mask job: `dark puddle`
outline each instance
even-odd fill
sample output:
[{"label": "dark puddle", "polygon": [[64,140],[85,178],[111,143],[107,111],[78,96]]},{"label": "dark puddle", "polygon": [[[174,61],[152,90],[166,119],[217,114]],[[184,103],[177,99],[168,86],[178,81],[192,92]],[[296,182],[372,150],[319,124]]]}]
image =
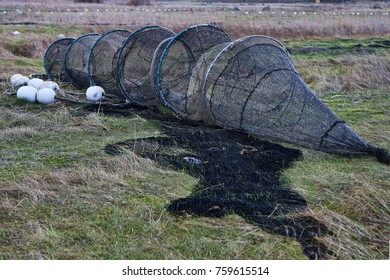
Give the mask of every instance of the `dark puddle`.
[{"label": "dark puddle", "polygon": [[302,157],[301,150],[286,148],[279,145],[259,140],[246,134],[222,129],[189,125],[171,118],[149,110],[137,112],[144,117],[156,119],[166,137],[152,137],[125,141],[114,144],[110,144],[105,147],[106,152],[112,155],[119,155],[123,149],[128,149],[143,157],[149,158],[166,167],[187,172],[199,178],[199,182],[190,196],[172,201],[167,207],[168,211],[175,215],[194,215],[212,217],[220,217],[233,213],[240,215],[249,222],[267,231],[296,239],[301,245],[303,252],[311,259],[321,259],[328,258],[332,253],[317,238],[323,235],[331,234],[324,225],[312,217],[303,214],[307,206],[305,199],[290,187],[283,184],[280,178],[280,172]]}]

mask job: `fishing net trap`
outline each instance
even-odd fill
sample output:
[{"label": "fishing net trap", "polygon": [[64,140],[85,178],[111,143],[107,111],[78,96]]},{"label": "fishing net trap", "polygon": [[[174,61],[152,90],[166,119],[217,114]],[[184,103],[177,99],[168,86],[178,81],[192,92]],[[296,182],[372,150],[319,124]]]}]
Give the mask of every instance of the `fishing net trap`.
[{"label": "fishing net trap", "polygon": [[74,86],[80,89],[84,89],[90,87],[90,82],[88,72],[88,61],[90,56],[90,52],[92,48],[95,43],[100,37],[100,35],[95,33],[86,34],[76,39],[68,48],[65,54],[64,65],[65,71],[71,82]]},{"label": "fishing net trap", "polygon": [[47,75],[48,75],[49,79],[64,82],[70,82],[69,78],[66,74],[64,66],[64,62],[65,54],[68,48],[75,40],[74,38],[62,38],[55,41],[49,45],[45,52],[43,60],[43,66]]},{"label": "fishing net trap", "polygon": [[149,76],[152,89],[156,94],[158,97],[158,93],[159,91],[157,85],[157,69],[159,61],[160,58],[166,47],[169,43],[174,37],[169,37],[160,42],[160,43],[156,48],[153,55],[151,63]]},{"label": "fishing net trap", "polygon": [[121,49],[123,42],[133,33],[127,30],[110,30],[105,33],[98,39],[95,42],[91,49],[88,61],[88,75],[90,80],[90,84],[100,86],[105,89],[105,93],[119,97],[123,97],[116,81],[115,74],[120,47]]},{"label": "fishing net trap", "polygon": [[62,81],[68,78],[77,87],[81,89],[94,85],[99,85],[108,93],[142,106],[155,106],[161,101],[182,118],[245,132],[267,139],[292,143],[308,148],[326,152],[347,155],[373,154],[382,162],[390,164],[390,157],[387,151],[368,144],[328,108],[309,88],[296,71],[287,49],[275,39],[265,36],[249,36],[233,41],[228,34],[218,27],[206,23],[189,27],[176,34],[169,29],[157,26],[145,26],[132,33],[127,30],[114,30],[107,32],[101,36],[97,34],[87,34],[75,39],[60,39],[51,44],[45,54],[44,63],[45,69],[50,77],[60,76]]},{"label": "fishing net trap", "polygon": [[144,106],[156,105],[159,101],[158,96],[152,88],[150,81],[150,70],[151,64],[155,50],[162,41],[175,35],[175,33],[169,29],[157,26],[147,26],[137,30],[127,38],[122,47],[118,56],[116,76],[117,80],[123,95],[131,101]]},{"label": "fishing net trap", "polygon": [[390,162],[386,150],[376,148],[368,144],[351,129],[324,104],[308,87],[296,71],[286,49],[274,39],[263,36],[250,36],[236,41],[224,48],[215,58],[207,70],[203,91],[207,113],[212,122],[223,127],[237,129],[266,138],[293,143],[305,147],[332,153],[348,155],[363,154],[374,154],[379,160]]},{"label": "fishing net trap", "polygon": [[189,102],[189,99],[196,100],[200,100],[196,94],[189,98],[188,94],[189,90],[191,77],[198,61],[209,49],[217,45],[232,41],[230,36],[219,27],[207,24],[195,25],[181,31],[171,40],[166,45],[159,59],[156,71],[156,82],[160,97],[166,105],[179,115],[192,119],[198,120],[200,118],[192,112],[197,109],[193,106],[199,106],[194,102]]}]

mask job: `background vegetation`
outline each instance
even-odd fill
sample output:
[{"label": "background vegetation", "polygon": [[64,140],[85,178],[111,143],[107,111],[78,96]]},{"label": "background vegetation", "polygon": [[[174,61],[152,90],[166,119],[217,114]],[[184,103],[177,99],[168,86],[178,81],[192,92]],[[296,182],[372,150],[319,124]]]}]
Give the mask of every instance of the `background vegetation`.
[{"label": "background vegetation", "polygon": [[[292,238],[271,233],[247,222],[235,214],[219,218],[190,216],[176,217],[166,212],[166,205],[172,200],[189,195],[199,182],[199,178],[163,167],[130,151],[114,157],[103,152],[106,145],[130,139],[162,135],[157,122],[135,113],[128,116],[112,116],[99,112],[86,112],[79,106],[58,103],[48,106],[19,102],[15,98],[2,95],[0,101],[0,259],[303,259],[307,258],[299,244]],[[251,34],[261,34],[273,36],[288,47],[298,71],[309,85],[329,107],[366,140],[381,147],[390,149],[390,60],[389,43],[390,25],[389,6],[382,2],[379,10],[370,4],[337,6],[327,5],[274,5],[269,13],[262,11],[263,5],[216,5],[209,7],[188,3],[157,3],[148,7],[131,8],[127,6],[106,4],[88,5],[57,1],[45,6],[31,1],[21,4],[12,2],[0,4],[0,92],[9,88],[8,79],[13,73],[30,74],[43,72],[42,59],[45,48],[61,34],[72,37],[91,32],[100,32],[121,26],[133,30],[145,24],[158,24],[169,27],[176,31],[195,23],[216,23],[236,38]],[[390,168],[370,157],[350,158],[303,149],[304,158],[282,173],[283,181],[304,197],[308,204],[306,211],[295,215],[311,216],[333,232],[318,237],[332,253],[327,253],[322,257],[333,259],[387,259],[389,254],[390,226]],[[12,35],[17,29],[19,36]]]}]

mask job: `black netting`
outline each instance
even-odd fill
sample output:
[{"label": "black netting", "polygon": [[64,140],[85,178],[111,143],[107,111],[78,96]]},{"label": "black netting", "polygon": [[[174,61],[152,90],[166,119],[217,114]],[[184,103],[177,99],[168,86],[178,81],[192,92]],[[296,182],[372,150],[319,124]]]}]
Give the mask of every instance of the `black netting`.
[{"label": "black netting", "polygon": [[69,47],[65,55],[64,65],[66,73],[74,86],[81,89],[88,88],[90,85],[88,74],[88,61],[90,54],[91,48],[100,37],[100,34],[85,34],[74,41]]},{"label": "black netting", "polygon": [[180,115],[191,118],[191,113],[187,110],[189,109],[187,95],[193,70],[197,63],[204,53],[214,46],[231,41],[230,36],[218,27],[210,25],[197,25],[188,28],[178,33],[173,40],[170,41],[161,56],[157,69],[157,84],[160,96],[164,103]]},{"label": "black netting", "polygon": [[281,45],[271,38],[260,36],[251,36],[234,42],[220,53],[209,68],[206,79],[204,90],[208,111],[213,122],[224,127],[235,128],[267,138],[281,140],[298,144],[302,146],[329,152],[344,154],[364,153],[369,151],[369,146],[324,105],[321,101],[307,86],[297,73],[287,52]]},{"label": "black netting", "polygon": [[122,48],[118,57],[117,76],[117,80],[123,93],[128,99],[141,105],[155,105],[159,101],[158,96],[152,88],[150,81],[150,70],[151,64],[155,50],[160,43],[167,38],[174,36],[174,32],[166,28],[154,26],[145,27],[136,31],[127,39]]},{"label": "black netting", "polygon": [[[106,152],[113,155],[117,155],[127,149],[143,157],[147,157],[165,167],[185,172],[198,179],[195,187],[191,194],[181,198],[173,197],[171,202],[167,205],[167,210],[175,215],[190,216],[222,217],[233,213],[242,217],[248,222],[264,230],[274,233],[293,238],[301,244],[303,251],[310,258],[324,258],[332,253],[320,240],[332,233],[320,222],[307,215],[307,204],[304,198],[291,187],[282,183],[280,176],[282,171],[301,157],[301,152],[257,139],[244,133],[240,133],[222,129],[211,129],[203,126],[191,127],[170,121],[169,123],[163,123],[160,127],[165,137],[154,137],[133,139],[114,144],[110,144],[105,147]],[[157,119],[161,125],[161,115]]]},{"label": "black netting", "polygon": [[123,97],[115,77],[117,62],[119,51],[125,41],[132,33],[127,30],[111,30],[102,35],[95,43],[91,50],[88,65],[88,72],[91,84],[94,85],[100,86],[104,89],[106,94],[115,95],[119,97]]},{"label": "black netting", "polygon": [[50,44],[46,51],[44,55],[43,64],[45,71],[49,78],[50,79],[62,82],[70,82],[69,77],[65,74],[64,63],[65,54],[68,48],[75,40],[74,38],[62,38],[57,40]]}]

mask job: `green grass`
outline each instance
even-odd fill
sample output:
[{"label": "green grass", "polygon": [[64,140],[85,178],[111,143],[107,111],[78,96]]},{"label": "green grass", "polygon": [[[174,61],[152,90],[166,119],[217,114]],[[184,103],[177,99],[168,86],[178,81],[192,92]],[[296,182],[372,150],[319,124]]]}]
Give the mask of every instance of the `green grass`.
[{"label": "green grass", "polygon": [[0,97],[2,111],[0,120],[1,142],[0,157],[3,162],[0,169],[2,191],[1,202],[3,226],[0,230],[0,258],[97,259],[202,259],[206,258],[219,259],[242,258],[246,259],[269,258],[283,258],[300,259],[305,258],[298,243],[286,237],[274,236],[248,224],[236,215],[230,215],[221,220],[197,217],[187,219],[174,217],[164,209],[171,199],[188,196],[197,184],[198,179],[182,172],[162,169],[149,160],[143,159],[130,152],[119,158],[105,154],[103,149],[106,144],[139,137],[154,136],[160,134],[153,122],[137,117],[116,117],[94,114],[77,116],[71,113],[73,109],[64,107],[56,108],[15,103],[13,97]]},{"label": "green grass", "polygon": [[286,40],[283,42],[287,47],[293,56],[294,57],[305,59],[313,59],[321,57],[329,58],[330,57],[336,57],[347,54],[352,55],[360,55],[365,52],[367,53],[374,54],[380,52],[381,50],[390,48],[389,41],[387,38],[374,38],[327,38],[319,40],[317,39],[295,40]]},{"label": "green grass", "polygon": [[[78,107],[59,103],[49,106],[19,102],[13,97],[0,96],[0,259],[240,259],[306,259],[298,242],[290,238],[273,234],[248,223],[237,215],[232,214],[221,218],[212,218],[191,216],[175,217],[166,211],[166,205],[174,199],[189,195],[200,180],[181,171],[173,171],[160,166],[150,160],[139,157],[130,150],[119,156],[108,155],[103,151],[106,145],[130,139],[161,135],[156,122],[134,115],[129,117],[109,116],[99,113],[86,113]],[[336,254],[328,258],[350,259],[383,259],[388,257],[388,248],[390,216],[390,175],[389,168],[370,157],[350,158],[303,149],[304,158],[283,173],[283,180],[306,199],[308,208],[303,215],[310,215],[327,226],[335,234],[322,237],[322,242]],[[355,45],[369,46],[372,39],[322,39],[286,42],[288,47],[295,48],[342,46],[328,52],[292,53],[292,58],[302,76],[329,107],[359,134],[370,142],[390,150],[390,96],[385,82],[380,82],[376,77],[389,74],[386,64],[390,56],[386,48],[375,50],[375,54],[361,54],[355,51]],[[6,78],[18,71],[24,73],[43,72],[41,58],[18,57],[0,57],[1,77]],[[60,32],[62,27],[45,25],[43,32],[48,37]],[[37,33],[36,27],[24,26],[21,32]],[[383,61],[383,68],[378,68],[377,54]],[[6,90],[7,84],[1,83],[0,90]],[[3,27],[2,32],[7,33],[11,27]],[[14,40],[15,48],[22,41]]]},{"label": "green grass", "polygon": [[70,31],[70,36],[73,34],[77,36],[78,34],[85,33],[86,29],[85,27],[78,25],[68,25],[66,26],[58,24],[39,24],[35,25],[0,25],[0,33],[3,33],[3,35],[7,35],[11,33],[16,30],[21,33],[20,37],[13,37],[5,36],[8,40],[17,41],[22,41],[26,39],[26,34],[28,34],[28,37],[33,37],[38,36],[43,34],[46,36],[55,37],[60,34],[69,33]]},{"label": "green grass", "polygon": [[11,163],[0,166],[0,178],[5,179],[14,178],[24,173],[33,173],[63,166],[73,166],[78,164],[82,161],[86,162],[95,160],[104,155],[103,148],[109,143],[156,134],[156,129],[152,123],[138,118],[109,117],[92,114],[82,119],[72,117],[67,109],[50,113],[46,111],[29,114],[28,110],[45,110],[44,106],[32,104],[26,106],[27,110],[25,114],[5,113],[0,121],[0,127],[2,131],[1,156],[8,159]]}]

